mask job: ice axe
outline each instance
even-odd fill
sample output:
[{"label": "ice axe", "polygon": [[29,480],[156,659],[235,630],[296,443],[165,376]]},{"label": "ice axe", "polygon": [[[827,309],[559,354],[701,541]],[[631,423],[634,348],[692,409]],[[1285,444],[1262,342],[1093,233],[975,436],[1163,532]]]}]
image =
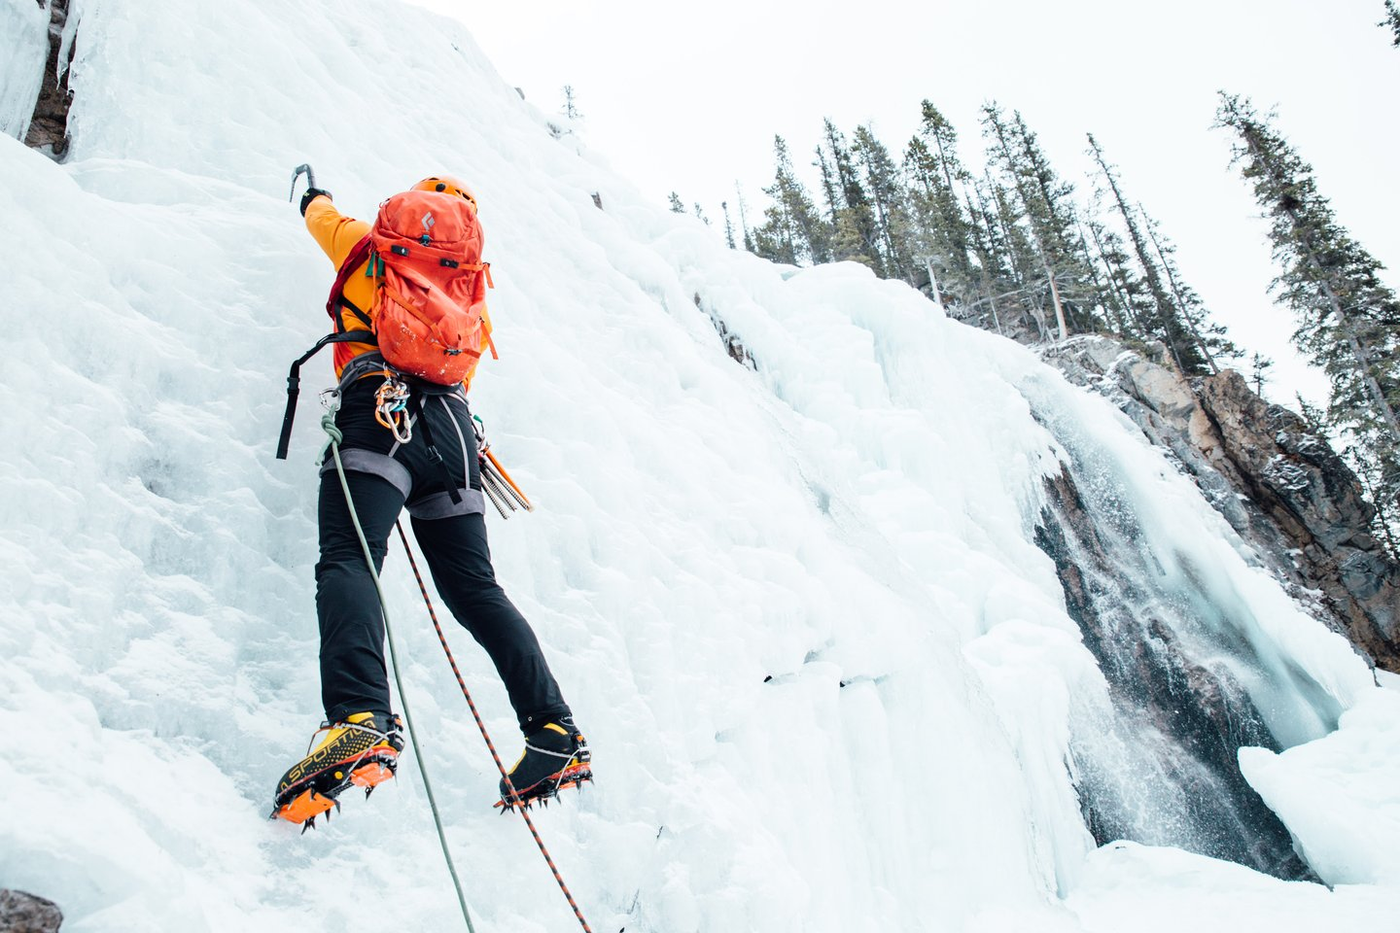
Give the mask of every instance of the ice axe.
[{"label": "ice axe", "polygon": [[298,179],[303,173],[307,176],[308,188],[315,188],[316,184],[312,165],[303,163],[295,168],[293,177],[291,181],[291,187],[289,195],[289,202],[295,201],[295,193]]}]

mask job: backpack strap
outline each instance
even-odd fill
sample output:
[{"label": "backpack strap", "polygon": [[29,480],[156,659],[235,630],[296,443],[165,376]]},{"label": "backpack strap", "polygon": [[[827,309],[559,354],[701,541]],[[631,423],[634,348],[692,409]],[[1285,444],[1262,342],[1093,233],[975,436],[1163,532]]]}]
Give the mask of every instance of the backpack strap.
[{"label": "backpack strap", "polygon": [[299,371],[301,366],[328,344],[350,342],[377,344],[376,337],[371,331],[343,331],[325,336],[291,365],[288,378],[288,398],[277,449],[276,458],[280,460],[286,460],[299,391]]},{"label": "backpack strap", "polygon": [[[350,311],[366,329],[373,329],[372,319],[368,314],[342,295],[338,299],[338,305]],[[337,331],[341,331],[344,327],[343,320],[339,315],[333,315]]]},{"label": "backpack strap", "polygon": [[[357,268],[368,260],[373,260],[371,236],[367,234],[354,245],[339,269],[327,302],[327,314],[335,321],[337,331],[344,329],[338,312],[341,307],[349,308],[369,329],[372,324],[367,314],[344,298],[344,287],[350,277]],[[366,270],[366,274],[373,274],[374,267],[372,263]]]}]

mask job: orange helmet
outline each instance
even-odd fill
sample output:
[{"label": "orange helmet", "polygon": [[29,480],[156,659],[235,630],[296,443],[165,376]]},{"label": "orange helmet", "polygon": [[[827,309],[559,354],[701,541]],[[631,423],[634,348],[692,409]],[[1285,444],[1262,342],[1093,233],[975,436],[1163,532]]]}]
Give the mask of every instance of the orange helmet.
[{"label": "orange helmet", "polygon": [[442,175],[428,177],[412,186],[411,190],[420,191],[441,192],[461,197],[469,202],[475,210],[477,206],[477,200],[471,189],[466,185],[452,176]]}]

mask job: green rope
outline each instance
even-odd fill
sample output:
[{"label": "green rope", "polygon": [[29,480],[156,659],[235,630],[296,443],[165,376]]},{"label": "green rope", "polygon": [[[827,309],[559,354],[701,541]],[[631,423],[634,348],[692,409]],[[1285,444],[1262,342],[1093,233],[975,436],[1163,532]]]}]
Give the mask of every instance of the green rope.
[{"label": "green rope", "polygon": [[382,589],[369,546],[356,512],[339,452],[339,445],[343,438],[332,411],[323,416],[321,423],[330,440],[330,448],[349,512],[363,551],[381,605],[393,671],[412,745],[429,802],[441,846],[457,895],[468,931],[475,932],[465,896],[448,846],[432,786],[421,753],[397,659],[395,640],[390,625],[386,599]]}]

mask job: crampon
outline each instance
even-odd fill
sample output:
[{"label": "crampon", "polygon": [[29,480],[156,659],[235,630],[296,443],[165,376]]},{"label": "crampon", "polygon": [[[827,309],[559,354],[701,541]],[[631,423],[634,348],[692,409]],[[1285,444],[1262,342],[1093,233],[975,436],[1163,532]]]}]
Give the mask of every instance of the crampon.
[{"label": "crampon", "polygon": [[315,827],[316,818],[324,813],[326,821],[330,821],[330,810],[340,808],[339,796],[352,787],[364,788],[366,798],[380,784],[395,776],[398,755],[403,746],[401,734],[395,727],[390,733],[378,733],[369,719],[370,728],[347,723],[325,728],[332,733],[323,743],[283,777],[269,817],[302,825],[303,831]]},{"label": "crampon", "polygon": [[493,805],[503,813],[514,810],[517,804],[524,809],[531,809],[535,802],[546,808],[550,801],[559,797],[560,791],[570,788],[576,788],[581,791],[584,783],[591,782],[593,778],[590,762],[585,758],[581,760],[574,760],[562,770],[539,781],[527,788],[517,788],[514,800],[505,795]]},{"label": "crampon", "polygon": [[377,785],[395,776],[398,753],[386,754],[382,752],[339,763],[278,795],[269,818],[280,818],[292,823],[300,823],[304,831],[315,827],[317,817],[325,813],[325,821],[329,822],[332,809],[339,811],[340,805],[339,796],[351,787],[363,787],[367,798]]}]

